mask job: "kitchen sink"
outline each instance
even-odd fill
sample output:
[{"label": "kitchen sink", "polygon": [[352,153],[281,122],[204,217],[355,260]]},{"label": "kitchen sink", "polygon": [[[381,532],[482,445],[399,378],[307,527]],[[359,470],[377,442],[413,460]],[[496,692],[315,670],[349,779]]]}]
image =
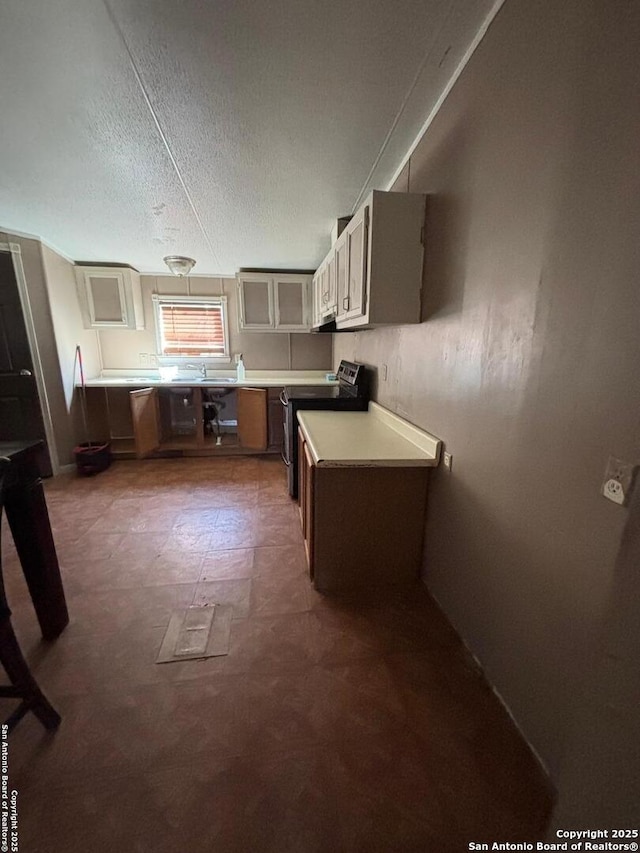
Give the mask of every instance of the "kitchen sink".
[{"label": "kitchen sink", "polygon": [[222,384],[232,384],[237,382],[236,378],[230,378],[194,377],[192,378],[173,378],[171,381],[177,384],[188,385],[199,383]]},{"label": "kitchen sink", "polygon": [[[174,377],[165,381],[177,385],[186,386],[203,383],[215,385],[220,385],[235,384],[238,380],[234,377],[198,377]],[[126,377],[123,381],[130,384],[143,385],[164,380],[152,379],[148,377]]]}]

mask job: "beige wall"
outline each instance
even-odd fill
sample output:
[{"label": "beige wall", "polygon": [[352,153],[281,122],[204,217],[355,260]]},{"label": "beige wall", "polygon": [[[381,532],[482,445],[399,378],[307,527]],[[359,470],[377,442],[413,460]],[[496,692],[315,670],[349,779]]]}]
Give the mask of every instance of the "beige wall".
[{"label": "beige wall", "polygon": [[76,361],[76,346],[80,345],[85,376],[93,376],[100,372],[100,356],[96,331],[84,329],[77,295],[76,282],[73,264],[42,244],[41,249],[51,313],[67,408],[71,407],[75,390],[75,383],[80,381],[79,367]]},{"label": "beige wall", "polygon": [[578,727],[585,705],[599,689],[592,676],[600,636],[616,618],[609,594],[628,596],[624,635],[617,635],[616,655],[622,657],[619,720],[628,737],[632,713],[630,671],[639,671],[640,612],[637,584],[615,570],[623,529],[637,509],[623,509],[601,498],[600,488],[609,453],[639,463],[640,359],[640,122],[639,5],[626,2],[508,0],[399,178],[396,189],[429,193],[423,324],[334,337],[334,367],[342,356],[389,368],[387,382],[377,382],[377,400],[439,436],[453,455],[453,472],[438,469],[431,480],[424,578],[478,658],[560,787],[560,807],[566,820],[588,818],[578,785],[588,768],[601,802],[589,823],[612,807],[625,783],[623,771],[610,759],[603,785],[585,733],[613,741],[613,710]]},{"label": "beige wall", "polygon": [[283,369],[304,370],[308,369],[329,370],[331,365],[331,337],[310,334],[252,333],[240,333],[238,329],[236,280],[227,278],[201,277],[177,278],[173,276],[141,276],[146,329],[142,331],[101,330],[99,334],[104,369],[141,368],[140,354],[156,353],[155,331],[151,296],[154,292],[172,295],[226,295],[228,300],[230,348],[231,353],[243,353],[246,369]]},{"label": "beige wall", "polygon": [[52,323],[64,397],[65,411],[60,407],[54,419],[54,429],[59,447],[61,465],[73,462],[73,448],[78,441],[96,440],[96,436],[85,434],[82,416],[80,395],[75,386],[80,380],[79,365],[76,360],[76,345],[81,347],[83,366],[86,378],[100,373],[100,356],[96,331],[84,329],[77,295],[74,265],[42,243],[40,245]]}]

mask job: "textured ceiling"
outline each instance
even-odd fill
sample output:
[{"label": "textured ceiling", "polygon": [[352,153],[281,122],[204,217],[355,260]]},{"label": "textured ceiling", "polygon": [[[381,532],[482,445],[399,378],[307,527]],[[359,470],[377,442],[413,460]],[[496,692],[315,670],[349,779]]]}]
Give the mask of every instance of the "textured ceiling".
[{"label": "textured ceiling", "polygon": [[0,227],[37,235],[73,259],[130,263],[145,272],[162,272],[164,254],[187,254],[197,259],[196,274],[230,274],[242,266],[315,268],[329,248],[329,232],[334,218],[350,213],[369,188],[385,188],[491,9],[491,0],[339,0],[233,0],[2,0],[0,16]]}]

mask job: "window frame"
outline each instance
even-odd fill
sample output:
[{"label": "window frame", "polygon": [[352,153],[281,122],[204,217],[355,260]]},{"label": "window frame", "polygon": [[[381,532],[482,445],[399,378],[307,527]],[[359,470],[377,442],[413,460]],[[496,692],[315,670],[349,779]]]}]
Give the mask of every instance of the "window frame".
[{"label": "window frame", "polygon": [[[159,364],[183,364],[195,361],[212,364],[231,363],[228,316],[228,303],[226,295],[206,296],[189,296],[177,294],[164,294],[152,293],[152,299],[154,318],[156,345],[156,351]],[[208,353],[204,355],[196,353],[181,355],[164,354],[162,350],[161,315],[161,306],[167,303],[180,303],[221,308],[223,332],[224,336],[224,352],[219,354]]]}]

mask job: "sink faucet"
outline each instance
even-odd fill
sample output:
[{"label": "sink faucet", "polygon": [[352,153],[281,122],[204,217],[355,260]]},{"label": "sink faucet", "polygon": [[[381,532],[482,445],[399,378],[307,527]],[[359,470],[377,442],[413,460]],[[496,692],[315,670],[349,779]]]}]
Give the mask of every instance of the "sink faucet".
[{"label": "sink faucet", "polygon": [[206,379],[207,375],[207,367],[205,362],[203,362],[198,365],[192,364],[187,364],[184,366],[188,369],[199,369],[202,379]]}]

